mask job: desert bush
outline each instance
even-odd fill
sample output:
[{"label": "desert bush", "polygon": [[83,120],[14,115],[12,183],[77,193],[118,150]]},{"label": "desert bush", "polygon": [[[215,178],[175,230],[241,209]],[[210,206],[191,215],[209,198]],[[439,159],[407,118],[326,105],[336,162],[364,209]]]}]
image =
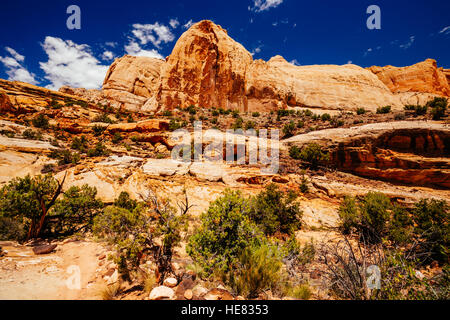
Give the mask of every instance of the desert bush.
[{"label": "desert bush", "polygon": [[449,207],[446,201],[433,199],[424,199],[416,203],[412,211],[412,215],[416,226],[414,232],[422,241],[419,247],[419,251],[427,256],[426,259],[430,261],[435,260],[442,262],[448,262],[450,255],[450,216]]},{"label": "desert bush", "polygon": [[243,119],[240,117],[236,119],[233,125],[233,129],[235,130],[244,128],[243,127]]},{"label": "desert bush", "polygon": [[291,120],[289,123],[284,125],[283,130],[283,134],[284,138],[288,138],[293,136],[296,128],[295,122]]},{"label": "desert bush", "polygon": [[72,141],[71,147],[72,149],[77,150],[81,152],[85,152],[88,146],[88,142],[87,138],[83,135],[79,138],[80,137],[75,137]]},{"label": "desert bush", "polygon": [[387,114],[391,112],[392,107],[390,106],[386,106],[382,107],[379,107],[376,112],[378,114]]},{"label": "desert bush", "polygon": [[356,111],[357,115],[364,115],[367,111],[363,108],[358,108]]},{"label": "desert bush", "polygon": [[439,97],[437,97],[427,103],[426,106],[431,108],[431,113],[433,117],[434,120],[439,120],[443,117],[445,116],[446,109],[448,104],[448,100],[445,98]]},{"label": "desert bush", "polygon": [[63,193],[62,198],[56,201],[48,216],[48,221],[46,229],[44,229],[44,233],[55,236],[66,236],[81,232],[89,231],[92,226],[93,220],[96,215],[100,213],[104,205],[102,201],[97,198],[97,190],[95,187],[91,187],[86,184],[80,187],[73,186]]},{"label": "desert bush", "polygon": [[97,122],[104,123],[113,124],[114,122],[109,116],[107,113],[103,113],[101,114],[96,116],[92,121],[93,122]]},{"label": "desert bush", "polygon": [[249,213],[250,219],[257,224],[266,235],[273,235],[276,233],[291,234],[301,228],[301,224],[302,212],[296,200],[297,196],[294,192],[290,191],[286,193],[279,190],[276,184],[270,184],[260,193],[251,200],[252,204]]},{"label": "desert bush", "polygon": [[24,224],[16,219],[16,218],[7,217],[0,213],[0,240],[4,241],[7,240],[20,240],[25,238],[26,234],[26,232]]},{"label": "desert bush", "polygon": [[25,239],[38,238],[43,230],[48,218],[48,212],[54,205],[59,194],[61,193],[62,185],[50,175],[32,177],[28,175],[23,178],[15,178],[5,185],[0,190],[0,217],[14,219],[18,224],[22,224],[28,231]]},{"label": "desert bush", "polygon": [[339,214],[341,219],[341,223],[340,227],[343,232],[349,234],[353,229],[359,234],[361,238],[370,243],[379,243],[388,231],[388,222],[390,218],[390,210],[392,207],[391,203],[388,197],[381,193],[369,192],[363,199],[356,204],[356,200],[350,197],[346,197],[339,209]]},{"label": "desert bush", "polygon": [[315,143],[311,143],[306,146],[300,149],[300,148],[296,146],[292,146],[289,151],[291,158],[304,161],[307,165],[309,167],[314,170],[318,168],[319,164],[329,160],[329,154],[323,151],[321,146]]},{"label": "desert bush", "polygon": [[201,215],[201,225],[197,230],[190,238],[186,250],[193,260],[203,268],[207,274],[211,274],[214,270],[220,273],[227,273],[229,269],[237,260],[242,251],[251,245],[260,243],[262,234],[254,222],[252,222],[249,216],[251,208],[251,204],[249,200],[243,197],[239,191],[226,190],[223,195],[209,205],[209,209]]},{"label": "desert bush", "polygon": [[102,135],[105,130],[106,130],[106,127],[100,125],[96,125],[92,127],[92,130],[94,134],[94,136],[98,136]]},{"label": "desert bush", "polygon": [[331,115],[327,113],[323,113],[325,114],[322,114],[321,119],[323,121],[330,121],[331,119]]},{"label": "desert bush", "polygon": [[42,134],[40,132],[34,131],[31,129],[27,129],[22,132],[22,136],[26,139],[33,140],[42,140]]},{"label": "desert bush", "polygon": [[138,202],[135,200],[131,199],[129,193],[127,192],[121,192],[119,196],[114,202],[114,206],[126,209],[130,211],[133,211],[138,206]]},{"label": "desert bush", "polygon": [[124,139],[122,135],[118,132],[115,132],[113,136],[111,142],[112,140],[112,143],[116,144],[123,140]]},{"label": "desert bush", "polygon": [[251,298],[256,298],[260,292],[269,290],[277,286],[280,280],[282,263],[280,254],[277,247],[268,244],[265,244],[254,247],[246,247],[239,256],[238,260],[234,269],[226,274],[225,280],[230,286],[236,294]]},{"label": "desert bush", "polygon": [[279,118],[286,117],[290,115],[289,110],[281,109],[277,111],[277,114]]},{"label": "desert bush", "polygon": [[80,157],[79,153],[73,152],[73,154],[70,150],[64,149],[56,149],[58,150],[54,150],[50,153],[49,157],[58,160],[58,165],[74,164],[74,165],[79,163],[80,159]]},{"label": "desert bush", "polygon": [[43,114],[39,114],[39,115],[32,119],[32,123],[34,127],[45,129],[48,129],[49,127],[49,121],[47,117]]},{"label": "desert bush", "polygon": [[252,115],[252,117],[259,117],[260,115],[260,113],[258,112],[253,112]]},{"label": "desert bush", "polygon": [[116,252],[114,258],[123,279],[129,281],[140,276],[145,279],[148,275],[140,267],[144,254],[150,254],[157,266],[156,277],[158,283],[162,284],[167,273],[173,272],[171,263],[173,251],[181,240],[181,233],[186,230],[186,224],[187,214],[190,207],[186,198],[184,202],[178,204],[179,212],[172,206],[168,200],[160,200],[153,192],[146,196],[142,196],[143,202],[131,206],[126,195],[122,195],[121,199],[117,199],[115,203],[124,205],[130,208],[135,207],[131,211],[122,207],[112,206],[107,207],[102,214],[97,215],[94,220],[93,228],[94,234],[105,239],[116,247]]},{"label": "desert bush", "polygon": [[162,116],[166,117],[170,117],[174,114],[169,110],[165,110],[164,112],[163,110]]},{"label": "desert bush", "polygon": [[288,287],[288,288],[285,293],[286,296],[294,298],[300,300],[309,300],[313,294],[309,285],[305,283],[306,284],[296,285],[298,286]]},{"label": "desert bush", "polygon": [[247,121],[245,124],[245,130],[255,129],[256,127],[256,123],[253,121]]},{"label": "desert bush", "polygon": [[95,147],[96,148],[89,149],[87,152],[87,156],[90,157],[96,157],[105,156],[109,154],[109,152],[107,148],[105,147],[103,143],[99,142],[98,142]]},{"label": "desert bush", "polygon": [[297,122],[297,128],[303,128],[304,126],[304,121],[300,120]]}]

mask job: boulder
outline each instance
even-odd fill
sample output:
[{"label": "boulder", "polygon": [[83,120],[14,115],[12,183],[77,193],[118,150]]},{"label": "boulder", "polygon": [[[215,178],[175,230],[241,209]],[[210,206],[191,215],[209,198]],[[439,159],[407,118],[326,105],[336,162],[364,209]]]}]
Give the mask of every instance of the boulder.
[{"label": "boulder", "polygon": [[193,294],[192,290],[189,290],[189,289],[185,291],[184,294],[184,298],[187,300],[192,300],[193,296]]},{"label": "boulder", "polygon": [[234,297],[226,290],[224,289],[217,288],[210,290],[204,297],[205,300],[234,300]]},{"label": "boulder", "polygon": [[126,132],[147,133],[164,131],[168,130],[169,126],[169,121],[161,119],[151,119],[133,123],[125,123],[113,124],[107,127],[107,131],[111,133],[120,132]]},{"label": "boulder", "polygon": [[174,290],[168,287],[164,286],[160,286],[155,288],[150,292],[149,299],[152,300],[172,300],[175,298],[175,294]]},{"label": "boulder", "polygon": [[45,245],[39,245],[32,248],[34,254],[38,255],[51,253],[57,246],[56,244],[49,244]]},{"label": "boulder", "polygon": [[168,278],[167,277],[164,281],[164,285],[170,288],[176,287],[178,283],[177,279],[176,279],[172,277]]}]

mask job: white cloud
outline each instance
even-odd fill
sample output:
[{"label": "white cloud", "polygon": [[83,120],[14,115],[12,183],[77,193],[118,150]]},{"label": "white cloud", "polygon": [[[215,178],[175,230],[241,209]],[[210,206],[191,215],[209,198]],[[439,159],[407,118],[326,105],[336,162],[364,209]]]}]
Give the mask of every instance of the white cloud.
[{"label": "white cloud", "polygon": [[444,28],[440,31],[438,32],[441,34],[450,34],[450,26],[448,26]]},{"label": "white cloud", "polygon": [[249,10],[257,12],[260,12],[268,10],[272,8],[278,7],[279,5],[283,3],[283,0],[253,0],[254,5],[253,8],[249,7]]},{"label": "white cloud", "polygon": [[169,23],[172,28],[174,29],[178,27],[180,23],[179,23],[178,19],[171,19]]},{"label": "white cloud", "polygon": [[153,58],[164,59],[164,57],[154,49],[150,50],[146,50],[142,49],[138,43],[132,40],[129,44],[125,46],[125,50],[129,55],[136,56],[141,56]]},{"label": "white cloud", "polygon": [[48,87],[55,90],[64,85],[75,87],[81,87],[89,89],[100,88],[103,82],[108,66],[102,65],[92,54],[89,46],[84,44],[79,45],[70,40],[65,41],[59,38],[47,36],[42,46],[48,57],[48,62],[40,62],[40,67],[46,73],[45,77],[51,83]]},{"label": "white cloud", "polygon": [[294,59],[290,61],[290,63],[296,66],[300,66],[301,65],[298,61],[297,59]]},{"label": "white cloud", "polygon": [[102,56],[101,56],[103,60],[108,61],[113,60],[115,57],[114,53],[110,51],[106,50],[108,51],[103,52]]},{"label": "white cloud", "polygon": [[150,42],[156,47],[159,48],[161,43],[168,43],[174,41],[175,37],[167,26],[160,24],[157,22],[153,24],[134,24],[132,32],[135,37],[139,40],[142,45],[144,45]]},{"label": "white cloud", "polygon": [[13,81],[17,81],[26,82],[32,84],[38,84],[38,82],[35,78],[35,75],[29,72],[26,68],[22,66],[21,62],[24,62],[25,57],[13,49],[9,47],[5,47],[5,49],[11,56],[0,57],[0,61],[5,67],[5,71],[8,76],[8,80]]},{"label": "white cloud", "polygon": [[262,49],[263,45],[258,45],[257,47],[252,50],[251,55],[254,56],[256,54],[260,53]]},{"label": "white cloud", "polygon": [[190,20],[185,24],[183,26],[184,29],[188,29],[194,24],[192,19]]},{"label": "white cloud", "polygon": [[115,48],[118,44],[117,42],[106,42],[105,45],[111,47],[111,48]]},{"label": "white cloud", "polygon": [[368,48],[370,49],[366,49],[368,50],[364,53],[364,57],[365,57],[374,50],[372,48]]},{"label": "white cloud", "polygon": [[23,62],[25,58],[24,56],[19,54],[18,52],[13,49],[9,47],[5,47],[5,50],[8,51],[13,58],[18,61]]},{"label": "white cloud", "polygon": [[415,36],[411,36],[408,41],[408,42],[405,43],[399,46],[399,47],[403,49],[407,49],[411,47],[415,40]]}]

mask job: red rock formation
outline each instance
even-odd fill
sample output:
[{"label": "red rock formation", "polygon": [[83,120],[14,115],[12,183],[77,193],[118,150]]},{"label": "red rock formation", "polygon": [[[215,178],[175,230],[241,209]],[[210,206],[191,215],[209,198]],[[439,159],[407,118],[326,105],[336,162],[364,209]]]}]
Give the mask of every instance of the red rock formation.
[{"label": "red rock formation", "polygon": [[449,73],[442,69],[437,67],[436,61],[432,59],[428,59],[423,62],[418,63],[414,65],[405,67],[396,67],[390,66],[380,67],[374,66],[367,69],[371,71],[394,93],[413,92],[429,93],[444,96],[450,96],[450,86],[448,80]]},{"label": "red rock formation", "polygon": [[207,108],[212,107],[231,109],[246,109],[247,101],[245,93],[245,74],[253,59],[250,53],[241,45],[228,36],[227,31],[209,21],[203,21],[194,25],[180,37],[161,72],[161,85],[157,100],[159,106],[171,108],[178,106],[186,107],[192,104]]}]

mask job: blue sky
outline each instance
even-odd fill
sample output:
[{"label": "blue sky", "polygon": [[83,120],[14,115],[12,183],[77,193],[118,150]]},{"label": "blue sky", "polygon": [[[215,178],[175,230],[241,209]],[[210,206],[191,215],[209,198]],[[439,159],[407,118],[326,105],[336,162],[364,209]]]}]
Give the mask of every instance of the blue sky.
[{"label": "blue sky", "polygon": [[[267,60],[280,53],[287,60],[300,65],[323,64],[345,64],[349,62],[365,67],[373,65],[385,65],[406,66],[431,58],[437,59],[438,65],[450,69],[450,1],[436,0],[418,1],[408,0],[371,1],[359,0],[347,1],[318,0],[312,1],[286,0],[168,1],[137,0],[117,1],[110,0],[68,1],[64,0],[46,1],[3,0],[0,15],[0,78],[24,81],[55,89],[63,85],[92,88],[100,87],[107,68],[115,58],[127,54],[165,57],[170,54],[178,38],[192,22],[209,19],[227,29],[230,36],[245,46],[258,59]],[[65,10],[74,3],[81,8],[81,30],[70,30],[65,26],[68,15]],[[368,5],[378,5],[381,10],[381,30],[369,30],[366,26],[366,21],[369,16],[366,12]]]}]

